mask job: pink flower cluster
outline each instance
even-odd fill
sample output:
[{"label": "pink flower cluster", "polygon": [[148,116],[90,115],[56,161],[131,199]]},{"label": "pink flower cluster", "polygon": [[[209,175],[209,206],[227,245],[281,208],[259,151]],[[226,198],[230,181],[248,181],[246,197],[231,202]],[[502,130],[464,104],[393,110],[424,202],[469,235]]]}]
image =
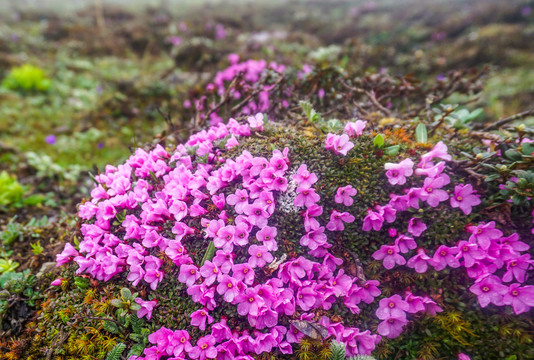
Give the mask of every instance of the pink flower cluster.
[{"label": "pink flower cluster", "polygon": [[[534,307],[534,286],[522,286],[526,279],[527,270],[533,267],[534,263],[529,254],[523,254],[530,246],[520,241],[517,233],[505,237],[501,231],[495,228],[495,222],[469,226],[467,230],[471,235],[468,240],[461,240],[453,246],[439,246],[432,256],[427,255],[423,248],[419,248],[412,236],[400,234],[392,245],[383,245],[373,254],[373,258],[382,261],[385,268],[390,269],[398,265],[406,265],[419,273],[427,272],[429,265],[439,272],[447,267],[454,268],[465,267],[469,277],[476,281],[469,289],[477,295],[481,306],[485,307],[490,303],[500,306],[511,305],[517,315]],[[451,182],[449,176],[443,172],[445,168],[445,161],[452,160],[445,145],[440,142],[429,152],[423,155],[415,171],[416,175],[425,176],[421,187],[412,187],[404,190],[404,195],[391,194],[389,203],[383,206],[377,205],[374,210],[369,209],[363,223],[363,231],[380,230],[385,222],[390,223],[395,222],[396,214],[411,209],[422,209],[422,203],[434,208],[448,200],[452,208],[458,208],[466,215],[471,214],[472,208],[482,202],[470,184],[457,184],[450,195],[444,188]],[[413,160],[406,159],[398,164],[386,164],[386,175],[391,185],[402,185],[406,183],[405,177],[412,175]],[[418,238],[426,230],[426,226],[419,218],[411,218],[407,227],[407,233]],[[407,260],[401,255],[416,249],[416,254]],[[395,335],[401,323],[395,319]],[[435,164],[431,161],[437,158],[445,160]],[[517,281],[508,286],[502,283]]]}]

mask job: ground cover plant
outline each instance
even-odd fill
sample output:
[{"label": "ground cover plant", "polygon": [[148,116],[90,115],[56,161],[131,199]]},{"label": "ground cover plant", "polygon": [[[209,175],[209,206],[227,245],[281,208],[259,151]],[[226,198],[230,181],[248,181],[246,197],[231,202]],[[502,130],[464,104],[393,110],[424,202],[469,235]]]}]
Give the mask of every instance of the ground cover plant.
[{"label": "ground cover plant", "polygon": [[164,6],[135,12],[109,7],[78,11],[76,17],[45,15],[19,10],[0,27],[1,78],[0,167],[0,358],[16,359],[532,359],[532,247],[534,189],[530,63],[528,37],[533,23],[529,4],[476,1],[462,7],[456,1],[407,7],[391,2],[359,3],[340,1],[330,8],[318,3],[291,3],[288,12],[276,2],[243,7],[207,6],[200,17],[195,4],[184,4],[179,16]]}]

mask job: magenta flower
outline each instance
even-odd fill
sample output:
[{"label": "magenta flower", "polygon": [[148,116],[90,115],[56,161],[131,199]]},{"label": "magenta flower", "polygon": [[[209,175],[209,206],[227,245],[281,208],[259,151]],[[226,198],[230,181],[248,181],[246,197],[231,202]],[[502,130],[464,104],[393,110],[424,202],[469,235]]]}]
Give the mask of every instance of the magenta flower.
[{"label": "magenta flower", "polygon": [[172,342],[171,342],[174,346],[173,355],[176,357],[180,356],[181,354],[191,352],[192,346],[190,343],[190,336],[186,330],[177,330],[173,332]]},{"label": "magenta flower", "polygon": [[217,236],[213,239],[214,246],[221,249],[225,252],[232,252],[234,244],[235,227],[230,225],[222,228],[217,231]]},{"label": "magenta flower", "polygon": [[323,208],[317,204],[313,204],[305,210],[302,214],[304,218],[304,223],[305,231],[309,232],[310,231],[318,229],[320,226],[320,224],[315,218],[323,214]]},{"label": "magenta flower", "polygon": [[312,286],[303,286],[298,288],[296,299],[296,303],[302,310],[307,311],[313,308],[316,302],[318,297],[318,293],[314,290]]},{"label": "magenta flower", "polygon": [[310,173],[307,169],[307,165],[303,164],[298,168],[296,175],[293,175],[293,180],[302,188],[308,189],[317,181],[317,177],[314,173]]},{"label": "magenta flower", "polygon": [[311,250],[315,250],[319,247],[325,244],[326,244],[327,238],[325,234],[324,233],[324,227],[319,227],[319,228],[311,231],[302,236],[300,240],[300,245],[309,247]]},{"label": "magenta flower", "polygon": [[362,229],[365,231],[370,231],[372,227],[375,231],[379,231],[380,230],[382,226],[384,221],[384,217],[378,212],[375,212],[368,208],[367,213],[367,214],[363,221],[363,225]]},{"label": "magenta flower", "polygon": [[472,267],[477,261],[486,258],[485,252],[481,251],[476,243],[472,243],[465,241],[460,241],[456,246],[459,251],[455,258],[459,259],[463,258],[464,262],[464,266],[468,268]]},{"label": "magenta flower", "polygon": [[145,301],[138,297],[134,301],[142,307],[137,311],[137,317],[140,318],[146,316],[147,320],[150,320],[152,316],[152,312],[155,306],[157,305],[158,301],[156,300]]},{"label": "magenta flower", "polygon": [[222,274],[219,268],[212,262],[210,261],[208,259],[200,269],[200,274],[205,278],[204,283],[207,286],[209,286],[215,282],[215,280],[216,280],[222,276]]},{"label": "magenta flower", "polygon": [[237,295],[239,294],[238,283],[236,279],[225,274],[222,277],[217,287],[217,293],[224,296],[224,300],[227,302],[232,303]]},{"label": "magenta flower", "polygon": [[534,286],[530,285],[521,287],[518,283],[509,285],[507,292],[503,295],[503,304],[508,305],[512,305],[514,310],[515,314],[520,314],[524,312],[529,311],[530,307],[534,307]]},{"label": "magenta flower", "polygon": [[180,272],[178,278],[178,280],[182,283],[186,284],[187,287],[191,287],[201,275],[198,271],[198,269],[195,265],[189,264],[184,264],[180,266]]},{"label": "magenta flower", "polygon": [[344,229],[344,223],[350,223],[354,222],[355,218],[355,217],[346,212],[341,213],[336,210],[333,210],[331,215],[330,220],[326,227],[328,230],[333,231],[343,231]]},{"label": "magenta flower", "polygon": [[320,195],[316,194],[314,189],[310,188],[298,187],[296,191],[297,195],[294,201],[294,205],[298,207],[300,207],[304,206],[309,207],[315,204],[320,200]]},{"label": "magenta flower", "polygon": [[64,249],[60,254],[56,255],[56,266],[61,266],[67,263],[72,261],[75,257],[79,255],[79,253],[70,243],[66,243]]},{"label": "magenta flower", "polygon": [[379,324],[377,328],[377,332],[381,335],[390,338],[395,338],[399,336],[402,332],[404,327],[407,323],[406,318],[391,317],[383,321]]},{"label": "magenta flower", "polygon": [[446,145],[442,142],[440,140],[434,147],[431,151],[421,156],[421,160],[418,166],[424,168],[426,164],[432,160],[434,158],[439,158],[443,160],[449,161],[453,159],[452,158],[448,153],[448,149]]},{"label": "magenta flower", "polygon": [[417,245],[413,238],[404,235],[400,235],[395,239],[395,244],[399,249],[401,253],[406,253],[413,249],[417,248]]},{"label": "magenta flower", "polygon": [[399,254],[399,249],[395,244],[394,246],[382,245],[381,248],[373,253],[373,258],[377,260],[383,260],[383,265],[386,269],[390,270],[396,265],[402,265],[406,264],[406,259]]},{"label": "magenta flower", "polygon": [[415,237],[419,237],[427,228],[426,224],[423,223],[421,219],[417,218],[411,218],[408,223],[408,232],[412,234]]},{"label": "magenta flower", "polygon": [[226,202],[230,205],[234,206],[235,211],[239,214],[243,214],[244,213],[244,209],[248,204],[248,198],[249,198],[247,190],[243,189],[237,189],[235,193],[236,194],[232,194],[227,197]]},{"label": "magenta flower", "polygon": [[265,247],[270,251],[276,251],[277,249],[277,242],[276,244],[277,229],[274,227],[266,226],[255,234],[258,241],[262,242]]},{"label": "magenta flower", "polygon": [[413,175],[413,170],[414,162],[409,158],[408,158],[397,164],[393,163],[387,163],[383,166],[386,170],[386,175],[390,184],[393,185],[402,185],[406,183],[406,177]]},{"label": "magenta flower", "polygon": [[260,202],[256,201],[251,205],[247,205],[244,207],[244,211],[247,216],[247,219],[251,224],[256,226],[261,229],[266,226],[268,222],[269,214],[264,208]]},{"label": "magenta flower", "polygon": [[367,122],[366,121],[358,120],[354,121],[356,122],[347,122],[344,128],[344,130],[348,136],[352,138],[357,137],[362,135]]},{"label": "magenta flower", "polygon": [[354,201],[352,197],[356,195],[357,194],[357,190],[352,187],[351,185],[346,185],[348,186],[340,187],[338,188],[335,197],[335,202],[339,204],[343,203],[346,206],[350,206],[352,205]]},{"label": "magenta flower", "polygon": [[196,326],[201,330],[205,330],[207,321],[209,324],[213,323],[214,319],[213,317],[209,315],[208,310],[204,308],[205,309],[200,309],[190,314],[191,320],[191,325]]},{"label": "magenta flower", "polygon": [[432,259],[435,270],[439,271],[444,269],[447,265],[453,268],[457,268],[461,265],[455,256],[460,250],[456,247],[450,248],[442,244],[436,251]]},{"label": "magenta flower", "polygon": [[215,347],[216,340],[212,335],[208,335],[198,339],[196,347],[195,345],[188,354],[192,359],[197,359],[201,360],[210,359],[215,359],[218,353]]},{"label": "magenta flower", "polygon": [[49,284],[52,286],[61,286],[62,282],[63,282],[63,278],[60,278],[56,279]]},{"label": "magenta flower", "polygon": [[393,317],[402,318],[406,318],[406,313],[409,309],[409,304],[400,297],[402,296],[396,294],[388,298],[381,299],[379,303],[379,307],[376,312],[377,317],[382,320],[387,319]]},{"label": "magenta flower", "polygon": [[237,311],[239,315],[244,316],[248,315],[255,316],[259,316],[259,308],[264,305],[264,301],[261,296],[259,296],[256,289],[252,288],[247,288],[244,294],[239,294],[235,299],[238,304]]},{"label": "magenta flower", "polygon": [[249,259],[248,263],[252,268],[257,267],[262,267],[269,263],[273,262],[273,256],[268,250],[266,246],[251,245],[248,250],[249,255],[252,255]]},{"label": "magenta flower", "polygon": [[450,199],[450,203],[453,208],[460,208],[466,216],[472,212],[472,207],[480,204],[481,202],[479,197],[473,189],[472,185],[469,184],[467,185],[460,184],[455,186],[454,193]]},{"label": "magenta flower", "polygon": [[414,295],[414,294],[408,291],[407,291],[404,299],[407,303],[409,307],[410,308],[406,311],[409,313],[415,313],[423,311],[425,311],[425,306],[422,297]]},{"label": "magenta flower", "polygon": [[503,233],[499,230],[495,228],[495,223],[496,222],[492,221],[488,223],[482,223],[477,226],[467,226],[467,231],[472,234],[468,240],[472,242],[477,242],[483,250],[487,250],[490,247],[492,240],[496,240],[502,237]]},{"label": "magenta flower", "polygon": [[506,268],[507,270],[501,279],[506,282],[512,281],[514,277],[518,282],[523,283],[525,280],[527,270],[534,264],[534,261],[530,260],[530,254],[524,254],[524,255],[506,260]]},{"label": "magenta flower", "polygon": [[252,267],[247,263],[242,263],[244,264],[237,264],[233,266],[233,277],[238,281],[244,281],[242,282],[246,284],[251,286],[254,281],[255,275],[255,273]]},{"label": "magenta flower", "polygon": [[463,353],[459,353],[458,356],[458,360],[471,360],[471,358],[467,355]]},{"label": "magenta flower", "polygon": [[476,280],[475,284],[470,287],[470,291],[478,296],[478,300],[481,307],[486,307],[490,302],[498,306],[503,305],[503,296],[508,292],[508,288],[502,284],[500,279],[494,275],[487,275]]},{"label": "magenta flower", "polygon": [[434,207],[438,207],[439,203],[450,198],[446,191],[439,189],[446,185],[450,182],[449,176],[443,174],[436,178],[426,178],[420,193],[420,197],[422,200],[427,202],[429,206]]}]

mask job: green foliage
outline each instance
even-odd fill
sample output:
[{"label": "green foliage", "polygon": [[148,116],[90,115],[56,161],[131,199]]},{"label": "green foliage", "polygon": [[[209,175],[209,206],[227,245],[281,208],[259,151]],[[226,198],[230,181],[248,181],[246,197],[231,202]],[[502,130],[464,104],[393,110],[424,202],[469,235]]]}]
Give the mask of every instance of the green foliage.
[{"label": "green foliage", "polygon": [[0,275],[0,326],[7,310],[17,301],[22,301],[28,306],[33,307],[38,299],[42,298],[42,296],[35,288],[36,279],[34,275],[33,276],[28,269],[22,272],[17,272],[11,271],[5,272]]},{"label": "green foliage", "polygon": [[106,358],[106,360],[120,360],[123,352],[126,347],[127,346],[123,343],[117,343],[113,348],[107,355]]},{"label": "green foliage", "polygon": [[330,346],[331,356],[328,360],[344,360],[346,356],[346,350],[345,345],[344,343],[340,343],[335,340],[331,342]]},{"label": "green foliage", "polygon": [[204,255],[202,259],[201,264],[202,266],[206,261],[210,261],[213,259],[215,252],[215,247],[213,241],[211,241],[208,246]]},{"label": "green foliage", "polygon": [[40,241],[35,242],[37,243],[32,243],[30,244],[32,249],[32,253],[35,255],[39,255],[43,253],[44,249],[40,242]]},{"label": "green foliage", "polygon": [[425,124],[421,123],[419,123],[416,128],[416,141],[420,143],[426,143],[428,140],[427,128],[426,128]]},{"label": "green foliage", "polygon": [[16,177],[10,175],[5,171],[0,172],[0,207],[9,207],[21,202],[24,190],[21,184],[17,181]]},{"label": "green foliage", "polygon": [[46,91],[50,88],[51,82],[42,69],[36,66],[29,64],[25,64],[21,66],[13,68],[2,82],[2,87],[12,90],[27,92],[41,92]]}]

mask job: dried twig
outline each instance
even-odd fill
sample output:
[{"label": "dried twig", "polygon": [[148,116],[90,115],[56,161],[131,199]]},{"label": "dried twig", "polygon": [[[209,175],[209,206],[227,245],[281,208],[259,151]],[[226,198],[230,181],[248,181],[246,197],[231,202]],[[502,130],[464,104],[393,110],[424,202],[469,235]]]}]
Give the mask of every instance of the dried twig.
[{"label": "dried twig", "polygon": [[485,130],[493,130],[511,122],[527,117],[531,115],[534,115],[534,108],[522,112],[508,117],[507,117],[496,122],[485,126],[481,125],[482,126],[477,127],[478,129],[482,128]]}]

